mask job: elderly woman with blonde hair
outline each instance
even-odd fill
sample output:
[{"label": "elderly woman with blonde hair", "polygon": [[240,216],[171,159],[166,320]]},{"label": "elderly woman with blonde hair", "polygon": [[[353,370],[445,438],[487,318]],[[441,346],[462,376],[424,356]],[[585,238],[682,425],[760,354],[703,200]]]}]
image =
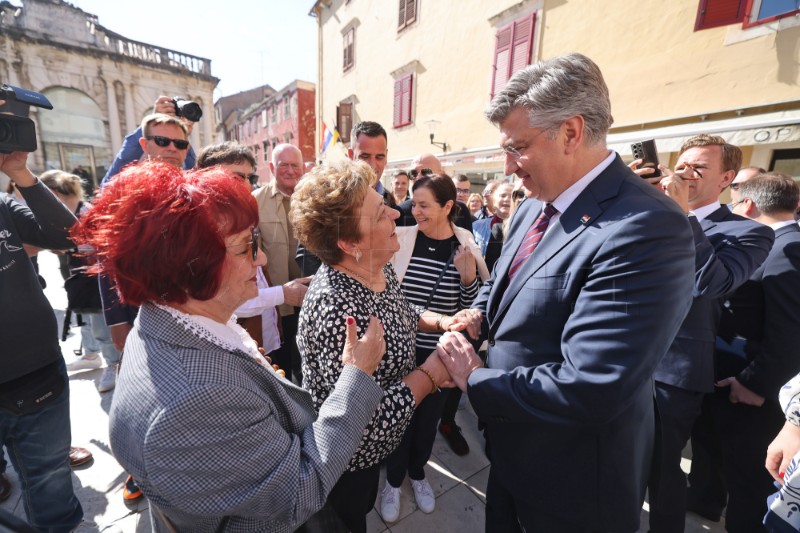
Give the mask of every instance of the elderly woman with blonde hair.
[{"label": "elderly woman with blonde hair", "polygon": [[343,316],[355,317],[358,332],[364,331],[370,316],[377,316],[385,328],[386,353],[373,378],[384,389],[384,397],[347,469],[331,492],[328,500],[350,531],[366,532],[366,515],[373,507],[377,496],[380,464],[399,444],[417,405],[441,386],[451,386],[450,376],[435,352],[417,366],[414,351],[417,330],[431,332],[464,329],[454,318],[426,311],[409,303],[404,297],[389,259],[400,248],[394,226],[399,213],[384,204],[383,198],[371,187],[377,178],[365,163],[347,161],[315,168],[298,183],[292,198],[291,221],[299,241],[323,261],[309,288],[299,317],[298,346],[302,357],[303,387],[310,391],[318,407],[334,390],[334,385],[342,369],[340,355],[344,341]]}]

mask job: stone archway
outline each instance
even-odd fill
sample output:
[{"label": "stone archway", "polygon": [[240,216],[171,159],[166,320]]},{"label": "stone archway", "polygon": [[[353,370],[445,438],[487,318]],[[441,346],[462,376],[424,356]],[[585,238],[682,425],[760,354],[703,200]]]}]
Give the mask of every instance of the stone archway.
[{"label": "stone archway", "polygon": [[91,195],[108,168],[112,158],[101,108],[89,95],[77,89],[65,87],[51,87],[43,91],[53,105],[53,110],[38,114],[40,136],[46,169],[56,168],[79,174],[88,182],[86,186],[87,192]]}]

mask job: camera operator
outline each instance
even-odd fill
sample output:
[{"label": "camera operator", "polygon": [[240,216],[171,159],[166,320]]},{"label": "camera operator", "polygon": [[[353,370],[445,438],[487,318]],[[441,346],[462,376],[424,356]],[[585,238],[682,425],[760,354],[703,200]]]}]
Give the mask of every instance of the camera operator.
[{"label": "camera operator", "polygon": [[[124,141],[111,166],[105,175],[102,181],[103,185],[121,171],[124,166],[133,162],[139,161],[145,153],[140,141],[143,134],[142,128],[138,127],[135,131],[126,136]],[[176,104],[173,98],[162,95],[157,98],[154,104],[153,114],[159,113],[177,117],[176,110],[177,112]],[[191,145],[186,154],[183,169],[189,169],[194,168],[196,161],[196,155]],[[194,122],[181,119],[190,135],[193,127]]]},{"label": "camera operator", "polygon": [[[25,151],[0,154],[0,168],[16,185],[28,206],[22,205],[6,195],[0,195],[0,332],[0,424],[0,443],[6,446],[16,471],[23,473],[20,477],[28,521],[38,530],[58,532],[72,530],[82,521],[83,511],[73,491],[68,456],[71,436],[68,381],[59,343],[56,317],[42,290],[33,267],[24,250],[23,243],[49,249],[66,249],[74,247],[68,237],[68,230],[76,221],[74,216],[27,168]],[[4,472],[0,472],[0,483],[8,484]]]}]

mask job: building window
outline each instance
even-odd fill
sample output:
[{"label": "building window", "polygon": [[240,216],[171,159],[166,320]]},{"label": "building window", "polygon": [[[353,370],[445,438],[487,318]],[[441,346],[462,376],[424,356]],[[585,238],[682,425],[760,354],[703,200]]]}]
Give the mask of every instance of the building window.
[{"label": "building window", "polygon": [[747,0],[700,0],[695,26],[695,31],[716,27],[738,23],[744,21]]},{"label": "building window", "polygon": [[403,29],[413,23],[416,19],[418,9],[417,0],[399,0],[399,8],[398,31]]},{"label": "building window", "polygon": [[353,67],[354,61],[354,40],[355,28],[352,28],[344,34],[343,51],[343,70],[346,71]]},{"label": "building window", "polygon": [[396,80],[394,86],[394,103],[393,126],[396,128],[411,124],[412,120],[413,88],[413,74],[409,74]]},{"label": "building window", "polygon": [[800,179],[800,149],[783,149],[779,150],[775,150],[772,157],[769,168],[770,171],[781,172],[793,177],[797,180]]},{"label": "building window", "polygon": [[491,94],[492,97],[503,89],[510,77],[517,71],[529,65],[531,61],[533,48],[533,40],[536,18],[534,11],[497,30],[496,36],[496,45]]},{"label": "building window", "polygon": [[285,99],[285,103],[284,112],[285,118],[289,118],[292,116],[291,109],[291,100],[292,102],[291,96],[287,95]]},{"label": "building window", "polygon": [[749,5],[747,11],[750,15],[749,19],[745,25],[760,24],[773,21],[788,16],[800,14],[800,0],[749,0]]},{"label": "building window", "polygon": [[277,105],[273,105],[272,108],[272,122],[273,124],[277,123]]},{"label": "building window", "polygon": [[255,116],[252,118],[253,126],[253,132],[254,134],[258,132],[258,118],[259,117]]},{"label": "building window", "polygon": [[264,162],[268,162],[269,160],[268,156],[269,142],[270,141],[266,140],[262,142],[263,148],[263,160]]},{"label": "building window", "polygon": [[349,143],[350,141],[351,130],[353,125],[352,120],[352,103],[344,102],[340,102],[339,106],[337,106],[337,129],[339,133],[340,141],[343,143]]}]

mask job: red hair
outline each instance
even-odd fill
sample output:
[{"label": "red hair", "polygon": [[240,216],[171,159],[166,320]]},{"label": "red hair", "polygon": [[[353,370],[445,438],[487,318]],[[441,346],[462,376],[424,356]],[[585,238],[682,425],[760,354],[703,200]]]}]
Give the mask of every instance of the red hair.
[{"label": "red hair", "polygon": [[219,167],[186,172],[161,162],[146,162],[126,168],[100,192],[89,211],[71,231],[75,243],[92,245],[100,261],[95,270],[106,274],[115,281],[122,301],[136,306],[148,301],[183,304],[189,299],[208,300],[220,290],[223,263],[226,252],[225,237],[258,225],[258,208],[249,188],[240,180]]}]

